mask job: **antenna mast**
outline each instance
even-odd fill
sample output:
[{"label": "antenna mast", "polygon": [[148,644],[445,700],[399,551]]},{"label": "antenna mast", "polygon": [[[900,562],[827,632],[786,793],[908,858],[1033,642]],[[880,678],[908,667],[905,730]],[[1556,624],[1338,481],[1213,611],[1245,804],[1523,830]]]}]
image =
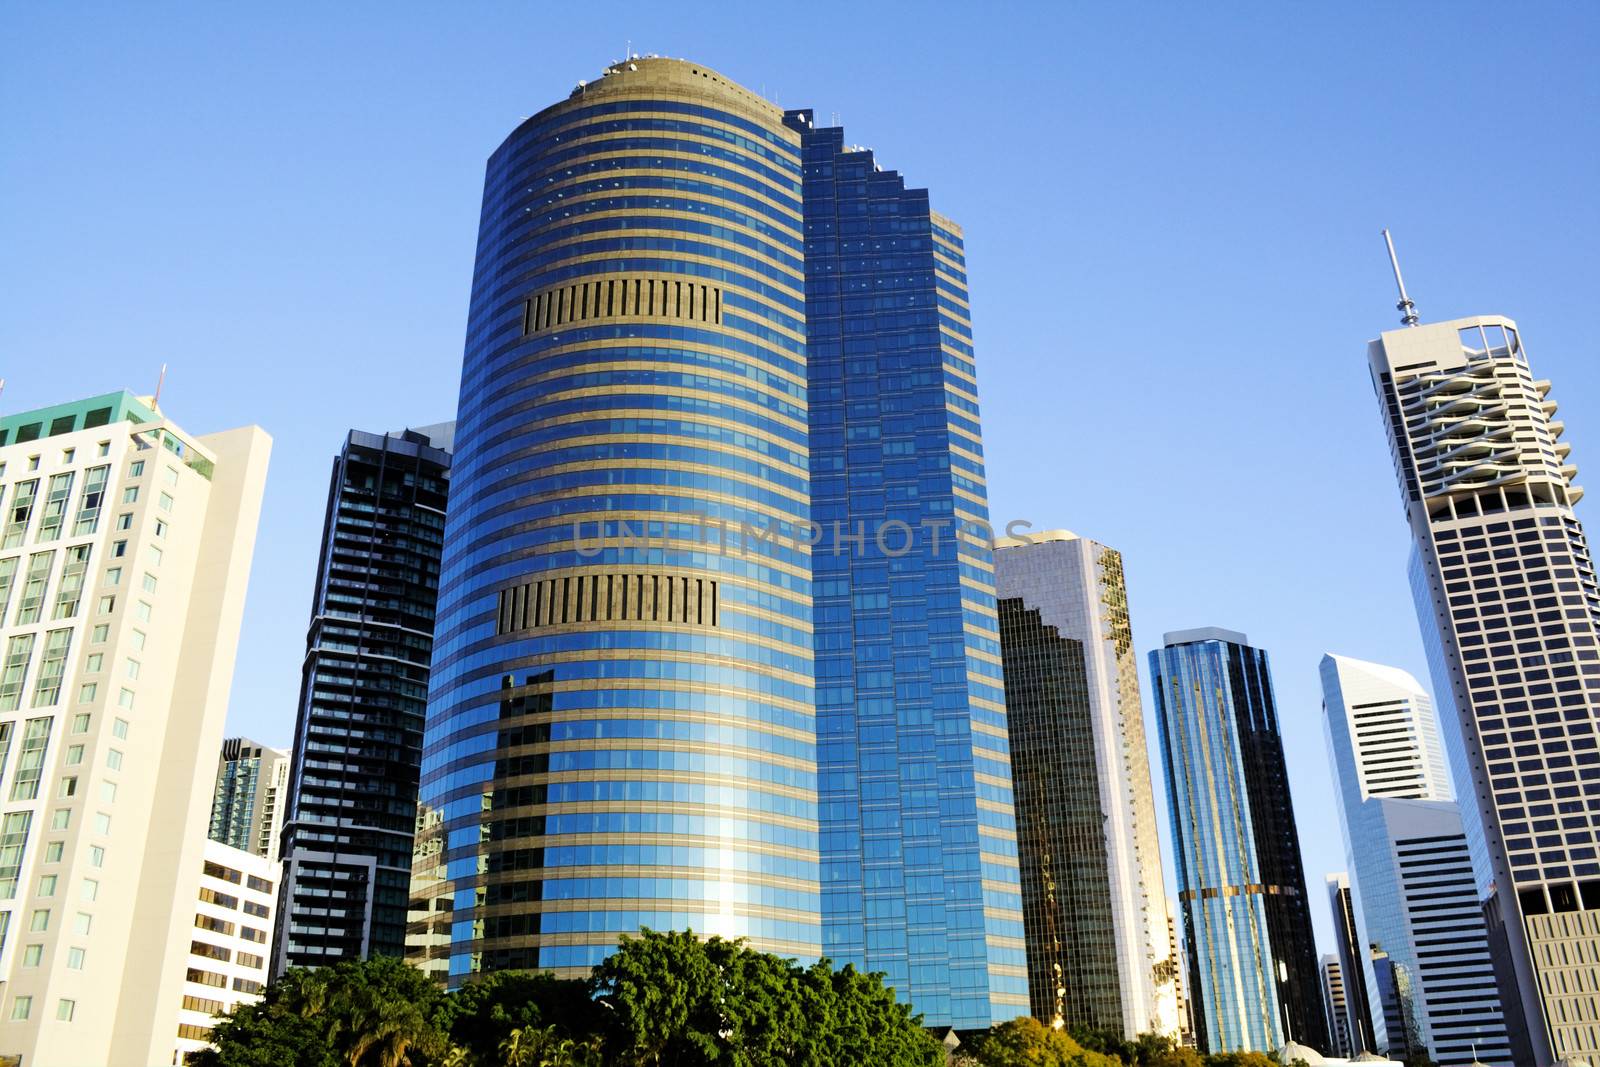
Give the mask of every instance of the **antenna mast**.
[{"label": "antenna mast", "polygon": [[159,398],[163,387],[168,365],[164,362],[161,366],[158,382],[155,392],[152,398],[152,405],[159,413]]},{"label": "antenna mast", "polygon": [[1417,326],[1420,320],[1416,312],[1414,304],[1407,295],[1392,238],[1386,227],[1382,231],[1400,297],[1395,308],[1402,312],[1402,324],[1411,327]]}]

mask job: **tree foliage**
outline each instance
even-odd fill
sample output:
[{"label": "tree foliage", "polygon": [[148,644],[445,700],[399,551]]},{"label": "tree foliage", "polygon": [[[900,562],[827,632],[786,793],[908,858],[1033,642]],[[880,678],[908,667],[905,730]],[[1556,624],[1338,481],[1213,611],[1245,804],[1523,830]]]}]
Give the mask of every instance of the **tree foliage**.
[{"label": "tree foliage", "polygon": [[836,972],[825,961],[808,968],[748,949],[742,942],[712,938],[702,943],[691,933],[656,933],[645,929],[640,938],[626,938],[617,952],[595,969],[591,990],[609,1013],[603,1039],[608,1063],[686,1067],[826,1067],[840,1063],[869,1063],[893,1067],[935,1067],[943,1061],[939,1046],[876,975],[863,975],[848,966]]},{"label": "tree foliage", "polygon": [[217,1024],[214,1047],[190,1058],[205,1067],[640,1067],[824,1067],[857,1063],[896,1067],[939,1067],[942,1049],[878,976],[821,963],[808,967],[749,949],[743,942],[645,930],[622,946],[585,981],[524,972],[495,972],[446,994],[422,972],[392,958],[346,963],[320,970],[291,970],[269,986],[260,1003],[239,1006]]},{"label": "tree foliage", "polygon": [[190,1061],[207,1067],[420,1067],[446,1052],[446,1042],[432,1018],[444,994],[423,973],[395,959],[382,958],[361,962],[350,961],[323,970],[291,970],[269,986],[260,1002],[240,1006],[218,1023],[213,1034],[214,1047],[192,1056]]},{"label": "tree foliage", "polygon": [[1032,1017],[1022,1017],[997,1026],[971,1042],[967,1059],[980,1067],[1121,1067],[1122,1061],[1115,1056],[1087,1049],[1066,1032],[1052,1029]]}]

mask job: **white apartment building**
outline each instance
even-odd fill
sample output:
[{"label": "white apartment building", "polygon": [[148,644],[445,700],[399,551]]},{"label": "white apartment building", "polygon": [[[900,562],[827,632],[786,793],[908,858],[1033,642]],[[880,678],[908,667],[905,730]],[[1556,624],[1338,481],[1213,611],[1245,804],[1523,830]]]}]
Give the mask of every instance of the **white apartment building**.
[{"label": "white apartment building", "polygon": [[290,772],[290,753],[285,749],[273,748],[247,738],[228,738],[223,743],[218,759],[209,830],[211,839],[271,860],[278,860]]},{"label": "white apartment building", "polygon": [[1092,726],[1094,767],[1104,828],[1106,867],[1124,1031],[1129,1036],[1152,1031],[1177,1037],[1181,1030],[1179,1007],[1181,965],[1172,949],[1163,872],[1139,684],[1121,555],[1114,549],[1064,530],[998,540],[995,561],[997,594],[1000,599],[1017,598],[1064,638],[1081,642]]},{"label": "white apartment building", "polygon": [[121,392],[0,419],[0,1056],[20,1056],[27,1067],[141,1067],[170,1062],[188,962],[212,790],[270,447],[270,438],[254,426],[197,438],[165,418],[152,401]]},{"label": "white apartment building", "polygon": [[203,865],[194,913],[194,927],[184,979],[173,1063],[182,1063],[187,1053],[207,1047],[215,1017],[241,1003],[258,1001],[266,983],[280,863],[211,839],[205,843]]}]

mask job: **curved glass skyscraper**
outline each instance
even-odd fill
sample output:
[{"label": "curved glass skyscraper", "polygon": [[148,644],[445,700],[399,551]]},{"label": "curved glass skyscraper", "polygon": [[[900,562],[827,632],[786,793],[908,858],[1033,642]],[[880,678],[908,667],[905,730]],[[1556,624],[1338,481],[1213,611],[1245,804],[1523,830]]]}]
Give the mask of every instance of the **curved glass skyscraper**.
[{"label": "curved glass skyscraper", "polygon": [[[820,954],[810,561],[803,527],[810,521],[800,141],[776,107],[709,70],[686,62],[637,58],[521,124],[488,162],[459,407],[457,444],[421,790],[423,809],[412,941],[453,983],[478,970],[537,968],[580,975],[642,925],[750,938],[753,947],[802,958]],[[777,535],[741,539],[742,526]]]}]

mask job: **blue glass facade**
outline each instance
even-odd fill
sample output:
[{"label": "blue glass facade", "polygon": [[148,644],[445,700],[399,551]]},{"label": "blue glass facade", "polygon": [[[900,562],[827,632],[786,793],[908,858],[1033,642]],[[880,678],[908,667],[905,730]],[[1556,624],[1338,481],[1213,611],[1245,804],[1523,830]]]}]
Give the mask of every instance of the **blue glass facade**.
[{"label": "blue glass facade", "polygon": [[1150,665],[1172,823],[1180,906],[1183,913],[1197,1041],[1208,1052],[1278,1050],[1289,1038],[1320,1049],[1329,1047],[1304,879],[1266,654],[1230,631],[1200,630],[1166,635],[1166,647],[1150,652]]},{"label": "blue glass facade", "polygon": [[[820,955],[810,554],[799,531],[810,515],[800,144],[775,107],[703,68],[666,59],[623,64],[522,124],[489,159],[461,388],[455,473],[422,780],[422,807],[410,941],[414,959],[456,983],[477,971],[528,967],[582,975],[642,925],[748,938],[755,948],[807,959]],[[779,536],[721,539],[709,527],[743,525]]]},{"label": "blue glass facade", "polygon": [[823,954],[878,972],[933,1025],[980,1028],[1028,1012],[1028,998],[1011,775],[983,461],[962,241],[958,228],[930,210],[927,190],[908,189],[899,173],[878,168],[870,151],[847,148],[841,128],[814,128],[811,111],[791,111],[787,123],[802,138],[812,509],[823,536],[814,553]]}]

